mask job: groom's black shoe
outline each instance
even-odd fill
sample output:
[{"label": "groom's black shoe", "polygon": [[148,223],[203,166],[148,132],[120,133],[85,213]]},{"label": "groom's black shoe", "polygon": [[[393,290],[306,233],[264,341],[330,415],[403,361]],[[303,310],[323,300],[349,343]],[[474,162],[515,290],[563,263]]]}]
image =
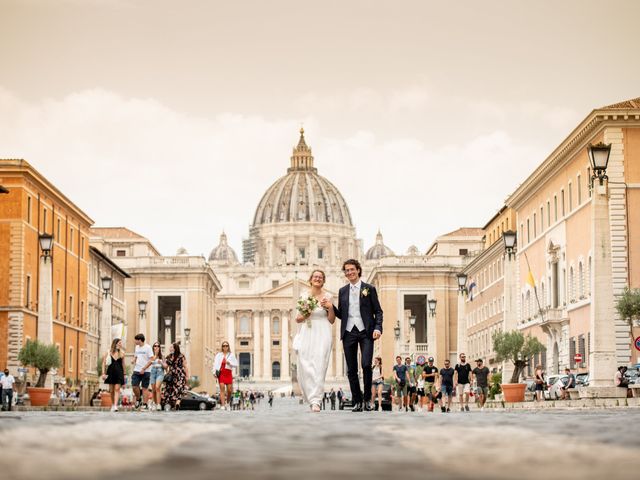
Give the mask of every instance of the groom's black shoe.
[{"label": "groom's black shoe", "polygon": [[365,402],[364,405],[364,411],[373,411],[374,409],[374,408],[371,402]]},{"label": "groom's black shoe", "polygon": [[353,408],[352,411],[353,412],[362,412],[363,410],[363,404],[361,403],[355,403]]}]

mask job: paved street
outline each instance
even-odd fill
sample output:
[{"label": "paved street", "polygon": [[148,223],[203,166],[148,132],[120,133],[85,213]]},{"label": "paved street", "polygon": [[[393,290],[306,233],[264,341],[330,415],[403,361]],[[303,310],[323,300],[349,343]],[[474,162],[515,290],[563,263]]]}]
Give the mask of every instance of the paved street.
[{"label": "paved street", "polygon": [[342,478],[463,479],[495,478],[504,479],[578,478],[583,479],[636,479],[640,469],[640,436],[637,429],[640,422],[640,409],[509,412],[504,411],[439,414],[323,412],[314,415],[290,399],[277,399],[271,411],[264,402],[255,412],[97,413],[71,412],[3,413],[0,417],[0,471],[3,477],[14,480],[38,478],[99,478],[174,479],[249,478],[269,479],[330,478],[339,473]]}]

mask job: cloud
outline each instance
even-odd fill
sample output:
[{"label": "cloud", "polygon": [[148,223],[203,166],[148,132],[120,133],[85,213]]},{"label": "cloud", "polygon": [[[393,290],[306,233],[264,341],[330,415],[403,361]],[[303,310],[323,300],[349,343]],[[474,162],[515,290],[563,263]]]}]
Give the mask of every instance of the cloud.
[{"label": "cloud", "polygon": [[[29,103],[0,88],[0,157],[26,158],[102,226],[126,226],[148,237],[165,254],[172,254],[182,245],[192,254],[209,254],[223,228],[240,255],[240,247],[260,198],[270,184],[286,173],[292,148],[297,143],[298,119],[273,119],[230,112],[207,118],[184,115],[151,98],[127,98],[102,89],[85,90],[61,98]],[[370,246],[380,226],[388,244],[398,253],[415,243],[423,252],[436,236],[462,226],[482,226],[501,205],[504,198],[543,157],[540,149],[515,140],[506,130],[496,129],[460,143],[431,144],[416,136],[399,136],[363,129],[340,136],[330,132],[317,114],[304,119],[307,141],[312,146],[319,173],[334,183],[346,198],[360,237]],[[365,90],[354,97],[365,103],[382,97]],[[400,105],[413,97],[418,104],[428,97],[411,94],[396,102]]]}]

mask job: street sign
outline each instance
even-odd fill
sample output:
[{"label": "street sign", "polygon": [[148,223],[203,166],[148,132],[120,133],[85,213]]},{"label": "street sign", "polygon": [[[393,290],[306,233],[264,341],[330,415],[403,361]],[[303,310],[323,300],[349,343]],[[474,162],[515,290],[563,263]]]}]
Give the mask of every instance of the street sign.
[{"label": "street sign", "polygon": [[418,356],[416,360],[416,364],[421,366],[425,364],[426,363],[426,359],[425,356],[421,355],[419,356]]},{"label": "street sign", "polygon": [[23,373],[27,373],[29,371],[28,368],[20,367],[18,368],[18,372]]},{"label": "street sign", "polygon": [[577,363],[582,363],[582,354],[578,353],[577,352],[574,356],[574,361]]},{"label": "street sign", "polygon": [[635,347],[639,352],[640,350],[640,336],[636,338],[635,337],[634,343]]}]

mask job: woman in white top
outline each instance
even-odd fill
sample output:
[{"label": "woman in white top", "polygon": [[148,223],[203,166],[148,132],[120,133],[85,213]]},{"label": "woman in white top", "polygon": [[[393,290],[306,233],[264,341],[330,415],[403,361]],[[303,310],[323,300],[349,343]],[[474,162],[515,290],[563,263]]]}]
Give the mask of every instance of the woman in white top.
[{"label": "woman in white top", "polygon": [[325,281],[325,273],[320,270],[313,270],[309,280],[311,287],[310,293],[302,298],[315,297],[319,305],[308,315],[297,314],[296,322],[303,325],[293,341],[293,347],[296,351],[298,356],[298,367],[297,371],[298,379],[304,398],[311,406],[312,412],[319,412],[324,392],[324,384],[333,342],[332,326],[335,320],[335,313],[333,309],[331,296],[323,288]]},{"label": "woman in white top", "polygon": [[382,394],[384,382],[382,367],[382,360],[379,356],[374,358],[374,364],[372,372],[372,397],[375,406],[376,399],[376,395],[378,398],[377,409],[382,412]]},{"label": "woman in white top", "polygon": [[222,409],[229,409],[226,405],[227,401],[230,401],[233,391],[233,374],[232,369],[238,365],[236,358],[230,350],[229,342],[223,340],[221,348],[221,351],[216,354],[214,361],[213,373],[218,380],[220,388],[220,403]]}]

